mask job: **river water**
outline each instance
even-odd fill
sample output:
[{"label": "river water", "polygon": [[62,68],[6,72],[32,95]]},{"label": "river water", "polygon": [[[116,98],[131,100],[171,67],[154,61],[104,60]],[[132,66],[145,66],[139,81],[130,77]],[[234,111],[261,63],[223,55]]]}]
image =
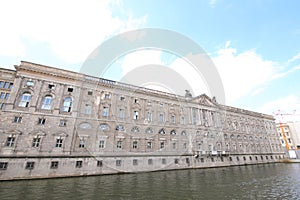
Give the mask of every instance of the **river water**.
[{"label": "river water", "polygon": [[256,165],[219,168],[167,171],[147,173],[131,174],[110,175],[87,177],[69,178],[19,181],[8,181],[0,182],[0,200],[13,199],[31,200],[40,199],[59,199],[63,200],[72,199],[72,200],[79,199],[83,200],[90,199],[181,199],[216,199],[220,200],[225,199],[300,199],[300,164],[274,164]]}]

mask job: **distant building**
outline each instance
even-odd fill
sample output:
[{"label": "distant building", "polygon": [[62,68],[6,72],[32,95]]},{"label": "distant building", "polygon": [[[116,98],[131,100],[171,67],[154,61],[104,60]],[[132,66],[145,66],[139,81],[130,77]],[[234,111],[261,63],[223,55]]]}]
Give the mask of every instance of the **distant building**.
[{"label": "distant building", "polygon": [[284,154],[280,140],[277,134],[274,120],[272,116],[218,104],[216,99],[212,99],[205,94],[195,97],[190,95],[180,96],[153,90],[46,66],[22,61],[20,66],[15,66],[16,71],[1,69],[0,74],[1,105],[0,118],[0,180],[89,175],[164,170],[238,165],[276,162],[283,158]]},{"label": "distant building", "polygon": [[[282,145],[284,147],[288,146],[291,149],[300,149],[300,122],[286,122],[288,123],[276,124],[277,130],[277,131],[279,134]],[[286,137],[286,139],[283,138]]]}]

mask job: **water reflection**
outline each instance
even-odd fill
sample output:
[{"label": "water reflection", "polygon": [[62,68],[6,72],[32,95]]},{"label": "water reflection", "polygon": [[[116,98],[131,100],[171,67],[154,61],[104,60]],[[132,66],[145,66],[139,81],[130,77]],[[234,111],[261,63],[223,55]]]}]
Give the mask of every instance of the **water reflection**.
[{"label": "water reflection", "polygon": [[99,176],[74,178],[54,179],[23,181],[18,181],[0,182],[0,190],[1,200],[8,199],[107,199],[300,199],[300,164],[268,164],[266,165],[260,165],[242,166],[223,168],[171,171],[147,173]]}]

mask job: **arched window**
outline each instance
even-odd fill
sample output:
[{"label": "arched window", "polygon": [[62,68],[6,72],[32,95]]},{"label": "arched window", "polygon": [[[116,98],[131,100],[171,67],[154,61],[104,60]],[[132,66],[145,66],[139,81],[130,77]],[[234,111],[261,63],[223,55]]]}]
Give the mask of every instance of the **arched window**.
[{"label": "arched window", "polygon": [[52,96],[50,95],[46,95],[43,100],[43,102],[41,108],[46,110],[50,110],[51,108],[52,100]]},{"label": "arched window", "polygon": [[108,124],[100,124],[99,126],[99,130],[100,129],[103,131],[109,131],[109,127]]},{"label": "arched window", "polygon": [[65,98],[64,99],[64,100],[62,108],[62,112],[71,112],[72,102],[72,98],[71,97],[67,97]]},{"label": "arched window", "polygon": [[187,133],[183,130],[181,133],[181,135],[185,136],[186,134]]},{"label": "arched window", "polygon": [[21,96],[20,98],[19,107],[28,107],[29,105],[30,100],[31,98],[31,94],[28,92],[24,92]]},{"label": "arched window", "polygon": [[80,124],[79,127],[81,129],[91,129],[92,128],[90,124],[86,122],[84,122]]},{"label": "arched window", "polygon": [[149,127],[144,131],[147,133],[153,133],[153,131],[151,127]]},{"label": "arched window", "polygon": [[136,133],[140,132],[139,128],[136,126],[132,128],[131,131],[132,132]]}]

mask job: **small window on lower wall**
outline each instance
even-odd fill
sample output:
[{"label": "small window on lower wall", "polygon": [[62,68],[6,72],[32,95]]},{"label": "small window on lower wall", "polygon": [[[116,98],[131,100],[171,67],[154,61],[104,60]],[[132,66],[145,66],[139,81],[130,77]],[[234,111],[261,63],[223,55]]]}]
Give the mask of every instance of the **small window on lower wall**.
[{"label": "small window on lower wall", "polygon": [[50,167],[52,169],[57,169],[58,167],[58,163],[60,162],[56,161],[52,161]]},{"label": "small window on lower wall", "polygon": [[8,166],[8,162],[0,162],[0,170],[6,170]]},{"label": "small window on lower wall", "polygon": [[137,159],[133,159],[133,165],[136,165],[134,166],[138,165],[138,160]]},{"label": "small window on lower wall", "polygon": [[258,160],[257,156],[255,156],[255,160]]},{"label": "small window on lower wall", "polygon": [[30,170],[34,169],[34,166],[35,162],[27,162],[25,168],[26,169]]},{"label": "small window on lower wall", "polygon": [[122,162],[121,160],[116,160],[116,166],[121,166]]},{"label": "small window on lower wall", "polygon": [[244,155],[243,160],[246,161],[246,157]]},{"label": "small window on lower wall", "polygon": [[179,159],[175,158],[177,159],[174,159],[174,163],[177,164],[179,163]]},{"label": "small window on lower wall", "polygon": [[97,167],[103,167],[103,161],[102,160],[98,160],[97,163]]},{"label": "small window on lower wall", "polygon": [[148,165],[152,165],[153,164],[153,160],[152,159],[148,159]]},{"label": "small window on lower wall", "polygon": [[203,164],[204,161],[204,158],[200,158],[200,160]]},{"label": "small window on lower wall", "polygon": [[211,162],[214,162],[214,158],[211,158]]},{"label": "small window on lower wall", "polygon": [[162,160],[162,164],[166,164],[166,159],[164,157]]},{"label": "small window on lower wall", "polygon": [[237,155],[236,160],[239,161],[239,157]]},{"label": "small window on lower wall", "polygon": [[220,158],[222,162],[224,162],[224,158],[222,157]]},{"label": "small window on lower wall", "polygon": [[83,161],[76,161],[76,163],[75,167],[77,168],[81,168],[82,166]]},{"label": "small window on lower wall", "polygon": [[232,157],[229,157],[229,160],[232,161]]},{"label": "small window on lower wall", "polygon": [[252,160],[252,157],[250,155],[249,159]]}]

